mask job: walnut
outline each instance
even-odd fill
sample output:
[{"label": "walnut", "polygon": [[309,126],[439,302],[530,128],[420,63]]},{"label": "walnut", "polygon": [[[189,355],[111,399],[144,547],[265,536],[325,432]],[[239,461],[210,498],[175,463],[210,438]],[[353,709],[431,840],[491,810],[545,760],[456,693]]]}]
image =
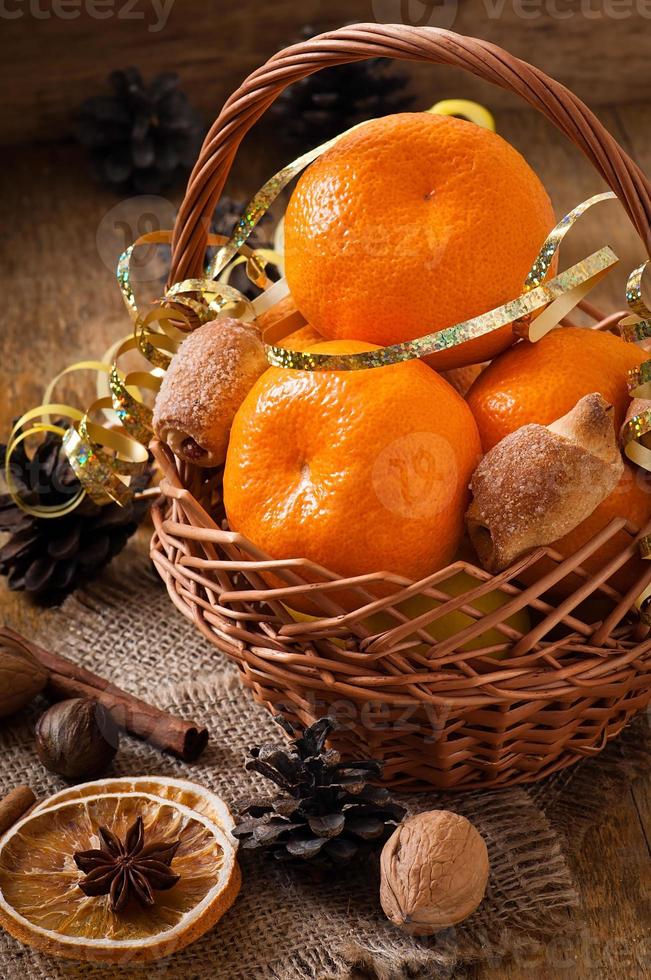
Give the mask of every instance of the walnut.
[{"label": "walnut", "polygon": [[465,817],[448,811],[430,811],[407,818],[396,830],[384,846],[381,857],[381,876],[380,897],[383,910],[390,920],[405,931],[417,935],[429,935],[465,920],[480,904],[484,896],[488,879],[489,865],[486,844],[477,830]]}]

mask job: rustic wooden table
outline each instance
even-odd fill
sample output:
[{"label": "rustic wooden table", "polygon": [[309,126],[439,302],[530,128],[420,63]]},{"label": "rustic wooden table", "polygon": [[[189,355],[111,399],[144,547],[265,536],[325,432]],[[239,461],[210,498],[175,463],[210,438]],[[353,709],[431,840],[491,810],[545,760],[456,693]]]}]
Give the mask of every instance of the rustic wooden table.
[{"label": "rustic wooden table", "polygon": [[[121,249],[138,234],[142,209],[137,202],[111,210],[119,203],[112,194],[94,186],[77,149],[67,146],[4,149],[0,185],[4,219],[0,231],[0,249],[5,317],[1,369],[0,431],[6,432],[13,417],[40,401],[44,381],[73,360],[100,355],[128,326],[111,268]],[[457,976],[482,980],[585,980],[634,980],[648,975],[651,952],[651,776],[639,781],[587,837],[575,869],[581,892],[581,906],[568,919],[568,930],[533,958],[459,970]],[[558,215],[604,187],[587,162],[532,111],[503,111],[498,116],[498,130],[523,151],[549,188]],[[583,255],[608,241],[621,258],[621,269],[598,288],[593,300],[609,311],[621,308],[626,273],[643,258],[643,250],[616,204],[608,203],[586,218],[568,243],[569,257]],[[647,172],[651,173],[651,102],[600,110],[600,117]],[[254,190],[282,159],[261,154],[255,142],[244,151],[232,189],[243,196]],[[3,583],[0,587],[0,612],[5,623],[33,635],[46,611],[35,609],[22,595],[9,593]]]}]

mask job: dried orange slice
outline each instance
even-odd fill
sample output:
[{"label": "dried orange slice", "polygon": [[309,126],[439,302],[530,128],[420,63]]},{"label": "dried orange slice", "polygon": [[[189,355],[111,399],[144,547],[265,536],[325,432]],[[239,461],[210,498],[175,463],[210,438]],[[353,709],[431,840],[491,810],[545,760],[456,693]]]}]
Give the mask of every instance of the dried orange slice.
[{"label": "dried orange slice", "polygon": [[36,813],[53,807],[60,803],[97,795],[140,792],[175,801],[206,816],[228,835],[234,829],[235,821],[226,803],[216,794],[193,782],[172,777],[154,776],[141,776],[137,777],[116,777],[93,781],[69,787],[54,794],[37,805],[32,812]]},{"label": "dried orange slice", "polygon": [[[79,960],[108,962],[121,965],[159,959],[184,947],[211,929],[236,899],[241,882],[234,843],[227,834],[210,819],[178,802],[139,792],[99,795],[70,800],[28,815],[7,832],[0,841],[0,924],[18,940],[53,955]],[[142,817],[147,841],[180,839],[180,846],[172,862],[172,870],[181,878],[170,890],[155,892],[156,904],[146,909],[133,897],[121,913],[111,912],[107,895],[87,897],[78,886],[82,876],[74,861],[74,853],[99,847],[98,827],[106,826],[122,840],[138,815]]]}]

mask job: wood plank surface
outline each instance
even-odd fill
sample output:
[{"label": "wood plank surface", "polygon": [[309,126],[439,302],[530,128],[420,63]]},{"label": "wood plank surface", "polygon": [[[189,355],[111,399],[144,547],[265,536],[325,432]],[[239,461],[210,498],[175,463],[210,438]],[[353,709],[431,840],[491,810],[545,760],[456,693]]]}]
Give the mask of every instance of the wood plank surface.
[{"label": "wood plank surface", "polygon": [[[6,0],[0,7],[0,89],[6,94],[0,124],[0,144],[59,138],[71,131],[74,113],[82,97],[100,92],[110,71],[135,63],[147,76],[162,71],[177,70],[191,99],[210,122],[239,82],[279,49],[293,42],[306,22],[323,31],[350,22],[394,22],[440,26],[493,42],[549,72],[593,105],[645,98],[651,45],[651,0],[331,0],[326,4],[317,0],[261,2],[257,0],[156,0]],[[459,71],[421,66],[410,69],[416,93],[433,92],[430,104],[439,98],[457,96],[492,100],[493,104],[517,106],[516,99]]]},{"label": "wood plank surface", "polygon": [[[115,213],[116,197],[92,184],[80,153],[70,146],[5,150],[0,189],[5,215],[0,230],[0,268],[3,272],[5,305],[1,364],[3,397],[0,401],[0,431],[6,431],[12,418],[39,400],[44,380],[73,360],[101,354],[108,344],[128,328],[111,267],[125,243],[125,235],[139,227],[138,201]],[[455,976],[476,980],[634,980],[648,976],[651,959],[650,859],[651,819],[651,775],[638,783],[586,838],[575,865],[582,906],[568,918],[568,931],[530,960],[519,959],[455,972]],[[548,186],[558,214],[603,188],[590,166],[545,123],[528,111],[497,112],[498,129],[525,153]],[[608,311],[621,306],[625,274],[642,256],[641,247],[616,204],[607,204],[573,231],[566,254],[579,256],[609,241],[621,257],[621,269],[600,288],[599,301]],[[647,171],[651,171],[651,104],[602,109],[601,117]],[[254,140],[241,160],[231,186],[243,196],[255,190],[280,162],[277,149],[267,153]],[[29,605],[23,596],[8,593],[3,581],[0,587],[0,620],[33,635],[45,613]],[[167,209],[178,201],[178,193],[171,196]]]}]

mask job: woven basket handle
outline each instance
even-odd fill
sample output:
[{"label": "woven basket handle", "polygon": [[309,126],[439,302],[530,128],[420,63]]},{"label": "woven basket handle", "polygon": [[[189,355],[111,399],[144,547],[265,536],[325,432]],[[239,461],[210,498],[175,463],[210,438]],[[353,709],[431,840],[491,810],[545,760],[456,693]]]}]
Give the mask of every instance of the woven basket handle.
[{"label": "woven basket handle", "polygon": [[622,203],[651,256],[651,183],[582,101],[546,74],[489,42],[430,27],[413,27],[402,25],[360,24],[329,32],[281,51],[250,75],[224,106],[208,134],[191,175],[174,229],[170,283],[201,275],[208,228],[238,148],[246,133],[288,85],[323,68],[378,57],[445,64],[462,68],[520,96],[557,126],[590,160]]}]

